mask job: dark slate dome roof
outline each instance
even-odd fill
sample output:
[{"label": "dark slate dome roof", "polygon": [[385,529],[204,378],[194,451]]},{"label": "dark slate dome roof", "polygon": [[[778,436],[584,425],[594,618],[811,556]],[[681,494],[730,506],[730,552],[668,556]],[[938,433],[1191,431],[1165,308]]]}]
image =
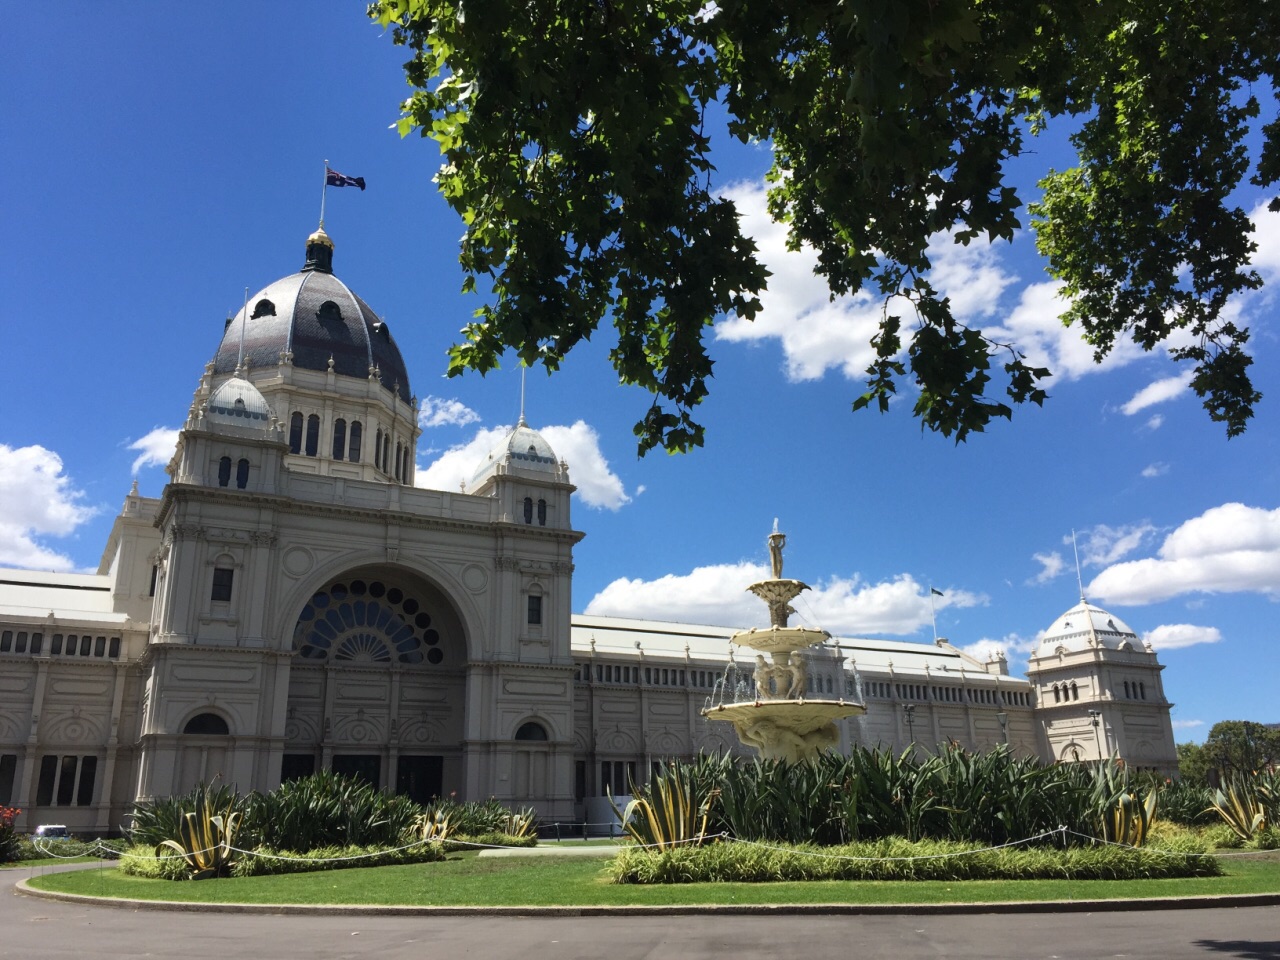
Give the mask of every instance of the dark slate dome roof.
[{"label": "dark slate dome roof", "polygon": [[335,374],[365,379],[375,367],[382,385],[409,403],[411,395],[404,361],[385,323],[331,271],[333,243],[321,227],[308,239],[306,264],[301,272],[282,278],[250,297],[246,307],[228,322],[214,360],[214,374],[232,373],[237,369],[243,341],[243,354],[252,368],[277,366],[282,352],[291,352],[294,367],[325,372],[332,357]]}]

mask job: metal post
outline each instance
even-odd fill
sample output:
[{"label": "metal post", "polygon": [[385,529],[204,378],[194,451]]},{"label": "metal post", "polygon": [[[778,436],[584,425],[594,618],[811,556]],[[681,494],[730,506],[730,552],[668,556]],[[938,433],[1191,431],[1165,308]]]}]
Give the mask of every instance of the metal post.
[{"label": "metal post", "polygon": [[913,721],[914,723],[914,714],[915,704],[903,704],[903,708],[905,715],[909,730],[909,738],[913,756],[915,752],[915,743]]},{"label": "metal post", "polygon": [[1095,738],[1099,759],[1105,759],[1107,755],[1104,753],[1103,748],[1100,729],[1100,723],[1101,713],[1097,710],[1089,709],[1088,713],[1091,723],[1095,730]]},{"label": "metal post", "polygon": [[997,712],[996,716],[1001,728],[1002,742],[1007,746],[1009,742],[1007,733],[1008,715],[1004,710]]}]

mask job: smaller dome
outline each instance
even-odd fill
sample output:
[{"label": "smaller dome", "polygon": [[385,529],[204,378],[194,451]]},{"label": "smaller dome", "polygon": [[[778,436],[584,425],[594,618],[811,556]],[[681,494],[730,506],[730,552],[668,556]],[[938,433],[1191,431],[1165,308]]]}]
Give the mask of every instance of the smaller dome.
[{"label": "smaller dome", "polygon": [[208,420],[215,423],[264,429],[270,425],[274,415],[266,400],[253,384],[239,376],[233,376],[214,389],[206,405],[205,415]]},{"label": "smaller dome", "polygon": [[1134,631],[1124,622],[1108,612],[1083,600],[1056,619],[1041,638],[1036,654],[1041,657],[1054,655],[1060,646],[1070,653],[1099,648],[1111,650],[1129,649],[1142,652],[1144,646]]},{"label": "smaller dome", "polygon": [[516,427],[494,447],[478,467],[469,486],[473,489],[492,473],[496,465],[504,464],[517,469],[555,475],[560,473],[559,461],[551,447],[541,434],[529,427],[522,416]]}]

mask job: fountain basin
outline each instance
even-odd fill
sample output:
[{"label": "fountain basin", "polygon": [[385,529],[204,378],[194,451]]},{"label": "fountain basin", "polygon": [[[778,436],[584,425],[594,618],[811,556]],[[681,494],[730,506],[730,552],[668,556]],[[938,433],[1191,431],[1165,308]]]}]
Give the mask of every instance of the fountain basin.
[{"label": "fountain basin", "polygon": [[718,705],[700,712],[708,720],[720,720],[732,723],[742,742],[757,749],[764,759],[783,760],[792,763],[815,758],[822,752],[838,745],[839,731],[834,722],[839,719],[866,714],[866,706],[843,700],[765,700]]},{"label": "fountain basin", "polygon": [[775,627],[758,628],[737,632],[731,638],[731,643],[767,653],[789,653],[823,643],[830,636],[826,631],[801,627]]}]

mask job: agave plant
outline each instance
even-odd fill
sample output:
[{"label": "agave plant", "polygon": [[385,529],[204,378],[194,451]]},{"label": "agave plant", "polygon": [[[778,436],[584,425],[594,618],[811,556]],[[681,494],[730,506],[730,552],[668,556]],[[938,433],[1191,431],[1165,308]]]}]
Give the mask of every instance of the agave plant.
[{"label": "agave plant", "polygon": [[451,835],[450,819],[447,811],[436,804],[427,808],[415,818],[412,829],[415,835],[424,842],[444,840]]},{"label": "agave plant", "polygon": [[714,797],[697,795],[692,784],[682,773],[679,765],[665,768],[652,779],[648,788],[642,790],[633,786],[638,792],[623,811],[610,801],[616,814],[620,817],[628,834],[639,843],[662,852],[686,844],[700,844],[705,837],[709,809]]},{"label": "agave plant", "polygon": [[[1266,794],[1262,795],[1255,785],[1241,777],[1237,776],[1226,781],[1225,790],[1220,787],[1214,791],[1211,806],[1233,832],[1243,840],[1248,841],[1267,826]],[[1261,791],[1270,791],[1269,785],[1264,785]]]},{"label": "agave plant", "polygon": [[1095,827],[1102,838],[1110,842],[1137,847],[1142,846],[1154,820],[1159,789],[1153,785],[1147,788],[1145,798],[1140,795],[1137,785],[1130,782],[1127,769],[1118,761],[1113,759],[1099,762],[1094,770],[1094,809]]},{"label": "agave plant", "polygon": [[515,838],[522,838],[536,834],[537,812],[532,808],[524,808],[519,810],[510,812],[502,820],[501,832]]},{"label": "agave plant", "polygon": [[186,862],[194,880],[228,876],[236,860],[233,842],[242,815],[230,804],[220,808],[215,805],[215,798],[202,786],[195,791],[196,803],[194,810],[183,813],[178,825],[177,838],[165,839],[156,848],[157,855],[163,855],[168,850],[176,851]]}]

